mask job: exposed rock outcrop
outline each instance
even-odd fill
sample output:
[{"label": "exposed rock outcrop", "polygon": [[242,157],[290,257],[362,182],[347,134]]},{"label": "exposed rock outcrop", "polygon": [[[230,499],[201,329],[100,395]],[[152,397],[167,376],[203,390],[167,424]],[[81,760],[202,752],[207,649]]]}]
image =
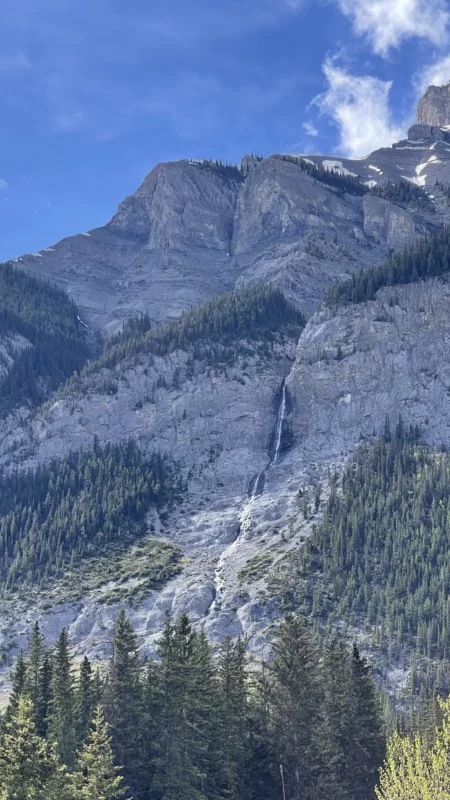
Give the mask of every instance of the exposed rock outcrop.
[{"label": "exposed rock outcrop", "polygon": [[431,86],[426,90],[425,94],[419,103],[417,113],[417,123],[420,125],[445,127],[450,125],[450,83],[442,86]]}]

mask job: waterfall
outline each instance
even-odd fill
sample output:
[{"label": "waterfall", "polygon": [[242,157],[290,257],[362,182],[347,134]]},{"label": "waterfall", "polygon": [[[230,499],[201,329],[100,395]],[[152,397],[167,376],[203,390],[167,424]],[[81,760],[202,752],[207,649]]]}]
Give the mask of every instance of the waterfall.
[{"label": "waterfall", "polygon": [[262,488],[261,486],[262,480],[265,474],[267,467],[264,467],[261,471],[257,476],[254,483],[253,490],[251,495],[252,499],[259,495],[258,494],[262,493]]},{"label": "waterfall", "polygon": [[276,433],[276,443],[274,457],[271,466],[276,464],[278,461],[281,446],[283,423],[285,418],[286,412],[286,379],[283,379],[282,388],[282,399],[279,407],[277,416]]},{"label": "waterfall", "polygon": [[278,463],[281,447],[283,427],[283,423],[286,415],[286,401],[287,397],[286,378],[283,378],[281,401],[277,413],[275,435],[275,444],[274,457],[267,467],[263,468],[260,473],[256,476],[252,491],[250,496],[252,500],[262,493],[264,486],[264,477],[267,470]]}]

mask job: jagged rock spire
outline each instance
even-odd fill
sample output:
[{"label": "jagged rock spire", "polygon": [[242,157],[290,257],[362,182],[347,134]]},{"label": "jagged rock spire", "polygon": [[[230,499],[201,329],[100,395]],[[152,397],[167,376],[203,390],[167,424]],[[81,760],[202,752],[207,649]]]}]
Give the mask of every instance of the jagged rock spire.
[{"label": "jagged rock spire", "polygon": [[418,104],[417,115],[417,124],[435,127],[445,127],[450,125],[450,82],[442,86],[431,86],[426,90],[425,94]]}]

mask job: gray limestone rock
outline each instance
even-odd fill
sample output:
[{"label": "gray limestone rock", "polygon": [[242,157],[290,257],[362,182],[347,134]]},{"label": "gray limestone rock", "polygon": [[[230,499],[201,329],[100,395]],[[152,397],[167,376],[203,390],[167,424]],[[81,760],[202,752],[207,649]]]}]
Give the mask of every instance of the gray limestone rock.
[{"label": "gray limestone rock", "polygon": [[418,125],[437,126],[445,127],[450,125],[450,83],[443,86],[431,86],[426,90],[425,94],[419,103],[417,111],[417,121]]}]

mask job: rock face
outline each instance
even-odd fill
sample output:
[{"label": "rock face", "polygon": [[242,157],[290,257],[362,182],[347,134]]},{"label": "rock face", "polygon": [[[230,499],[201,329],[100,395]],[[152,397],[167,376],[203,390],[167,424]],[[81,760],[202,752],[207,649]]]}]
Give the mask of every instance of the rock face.
[{"label": "rock face", "polygon": [[[145,309],[156,324],[175,317],[184,310],[238,286],[267,282],[276,284],[306,313],[311,315],[334,281],[381,261],[389,248],[401,246],[430,228],[440,226],[449,215],[446,200],[437,193],[428,215],[387,203],[376,206],[384,221],[373,226],[367,219],[376,205],[312,178],[293,162],[276,155],[263,159],[245,157],[241,171],[204,162],[184,161],[156,165],[136,193],[123,200],[111,221],[103,227],[68,238],[39,253],[21,256],[19,267],[56,283],[69,293],[80,309],[80,317],[90,328],[109,334],[120,328],[125,319]],[[402,175],[421,185],[439,176],[450,155],[443,141],[438,144],[442,150],[432,150],[436,142],[430,138],[425,156],[422,145],[380,151],[367,159],[355,162],[313,156],[307,160],[360,176],[370,187],[387,179],[399,179],[399,162]],[[426,158],[427,168],[417,172],[417,164]]]},{"label": "rock face", "polygon": [[450,125],[450,83],[443,86],[430,86],[419,103],[417,113],[417,124],[433,127],[445,127]]}]

